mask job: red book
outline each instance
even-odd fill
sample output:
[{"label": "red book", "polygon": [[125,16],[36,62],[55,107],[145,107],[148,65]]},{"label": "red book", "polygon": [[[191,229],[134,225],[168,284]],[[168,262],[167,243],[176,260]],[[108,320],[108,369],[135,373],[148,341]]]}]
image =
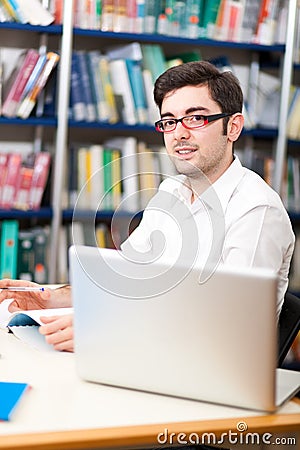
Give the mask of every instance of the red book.
[{"label": "red book", "polygon": [[0,206],[5,209],[8,209],[13,207],[17,184],[18,184],[18,179],[20,175],[20,171],[21,167],[22,159],[21,155],[17,153],[12,153],[8,155],[7,169],[2,191],[1,204]]},{"label": "red book", "polygon": [[29,207],[29,199],[33,173],[33,168],[24,166],[20,168],[20,175],[18,178],[13,206],[14,208],[18,209],[27,210]]},{"label": "red book", "polygon": [[30,209],[36,209],[40,208],[41,203],[43,195],[46,185],[49,173],[50,164],[51,156],[49,152],[41,152],[37,154],[34,165],[32,177],[32,181],[30,190],[29,201],[29,205]]},{"label": "red book", "polygon": [[4,153],[0,153],[0,205],[1,203],[2,193],[4,184],[5,182],[7,169],[8,159],[8,154]]},{"label": "red book", "polygon": [[4,89],[4,99],[2,109],[2,115],[8,117],[12,117],[16,116],[18,105],[22,95],[23,90],[39,58],[39,54],[37,50],[33,49],[29,49],[26,53],[24,53],[13,73],[10,78],[8,85]]}]

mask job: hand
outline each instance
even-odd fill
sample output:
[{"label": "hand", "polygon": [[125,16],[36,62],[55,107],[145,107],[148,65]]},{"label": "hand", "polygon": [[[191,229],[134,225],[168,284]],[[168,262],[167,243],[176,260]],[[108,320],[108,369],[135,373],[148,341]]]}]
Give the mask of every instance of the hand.
[{"label": "hand", "polygon": [[45,336],[47,344],[53,345],[55,350],[63,351],[72,352],[74,351],[73,328],[73,317],[72,313],[67,315],[59,316],[41,316],[40,319],[45,325],[41,325],[39,329],[40,333]]},{"label": "hand", "polygon": [[[8,311],[13,312],[19,310],[42,309],[66,307],[71,306],[71,291],[69,286],[65,286],[57,289],[50,289],[46,287],[44,291],[32,292],[21,292],[5,290],[0,291],[0,303],[8,299],[13,299],[9,306]],[[29,287],[41,287],[36,283],[23,280],[2,279],[0,282],[0,290],[3,288],[12,286]]]}]

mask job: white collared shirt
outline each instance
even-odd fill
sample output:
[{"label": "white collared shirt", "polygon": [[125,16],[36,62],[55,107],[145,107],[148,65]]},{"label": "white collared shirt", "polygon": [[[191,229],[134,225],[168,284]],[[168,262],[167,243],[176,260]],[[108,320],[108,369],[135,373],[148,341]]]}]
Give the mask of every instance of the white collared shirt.
[{"label": "white collared shirt", "polygon": [[288,284],[288,275],[295,239],[288,215],[278,194],[256,173],[242,166],[239,160],[237,156],[223,175],[198,198],[191,203],[191,190],[186,184],[186,177],[181,175],[163,180],[157,193],[146,207],[140,224],[122,245],[122,251],[132,247],[136,252],[151,254],[154,259],[163,258],[186,261],[190,264],[202,267],[206,265],[215,266],[220,263],[235,267],[260,267],[272,269],[278,276],[278,291],[277,316],[280,311]]}]

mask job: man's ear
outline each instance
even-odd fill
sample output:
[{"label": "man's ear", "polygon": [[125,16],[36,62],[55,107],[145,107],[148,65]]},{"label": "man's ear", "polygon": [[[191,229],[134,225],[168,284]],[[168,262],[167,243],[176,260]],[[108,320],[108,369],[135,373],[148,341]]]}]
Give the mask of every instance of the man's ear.
[{"label": "man's ear", "polygon": [[230,117],[230,118],[227,125],[227,137],[231,142],[235,142],[238,138],[240,135],[244,125],[244,117],[241,113],[237,113]]}]

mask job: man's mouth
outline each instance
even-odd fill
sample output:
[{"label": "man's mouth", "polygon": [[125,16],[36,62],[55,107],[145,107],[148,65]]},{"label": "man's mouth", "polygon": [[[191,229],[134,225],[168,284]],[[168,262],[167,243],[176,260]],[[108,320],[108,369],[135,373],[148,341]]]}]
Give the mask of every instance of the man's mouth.
[{"label": "man's mouth", "polygon": [[194,149],[189,149],[185,150],[177,150],[176,152],[180,154],[189,154],[194,152],[196,150]]}]

